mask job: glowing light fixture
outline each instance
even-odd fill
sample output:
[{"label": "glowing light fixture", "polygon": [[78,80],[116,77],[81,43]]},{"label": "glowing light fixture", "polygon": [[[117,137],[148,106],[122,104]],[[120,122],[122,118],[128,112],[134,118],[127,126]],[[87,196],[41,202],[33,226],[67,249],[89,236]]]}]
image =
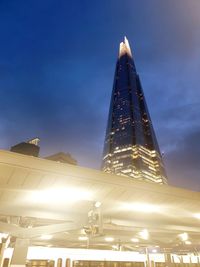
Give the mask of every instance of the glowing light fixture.
[{"label": "glowing light fixture", "polygon": [[105,241],[107,242],[111,242],[115,240],[114,239],[113,237],[105,237]]},{"label": "glowing light fixture", "polygon": [[8,234],[4,233],[0,233],[0,238],[7,238],[8,236]]},{"label": "glowing light fixture", "polygon": [[191,245],[193,243],[190,241],[185,241],[186,246],[187,245]]},{"label": "glowing light fixture", "polygon": [[155,213],[160,211],[160,208],[157,206],[152,204],[144,203],[139,203],[135,202],[137,203],[131,203],[131,204],[129,203],[123,204],[121,208],[124,210],[134,211],[138,212],[147,213]]},{"label": "glowing light fixture", "polygon": [[124,42],[121,42],[120,45],[119,57],[127,53],[128,55],[132,57],[131,52],[130,46],[127,38],[125,36],[124,38]]},{"label": "glowing light fixture", "polygon": [[179,234],[180,239],[183,241],[189,240],[188,239],[188,234],[185,232],[181,234]]},{"label": "glowing light fixture", "polygon": [[72,188],[69,187],[65,188],[52,188],[44,190],[33,191],[31,195],[30,193],[28,198],[27,196],[27,200],[33,202],[44,204],[51,204],[49,203],[58,204],[62,203],[61,204],[65,203],[65,204],[82,200],[90,200],[91,202],[92,197],[91,193],[82,189],[78,188]]},{"label": "glowing light fixture", "polygon": [[152,253],[157,253],[157,250],[156,249],[152,249]]},{"label": "glowing light fixture", "polygon": [[79,238],[77,238],[81,241],[85,241],[89,239],[88,238],[87,236],[79,236]]},{"label": "glowing light fixture", "polygon": [[95,203],[95,207],[98,208],[100,207],[102,203],[98,201],[96,202]]},{"label": "glowing light fixture", "polygon": [[198,219],[200,219],[200,213],[196,213],[195,215],[194,213],[194,217]]},{"label": "glowing light fixture", "polygon": [[131,241],[135,243],[139,242],[139,239],[137,238],[132,238]]},{"label": "glowing light fixture", "polygon": [[8,234],[4,233],[0,233],[0,243],[2,243],[2,239],[5,238],[5,239],[8,238]]},{"label": "glowing light fixture", "polygon": [[145,229],[140,232],[139,233],[140,237],[145,240],[147,240],[149,237],[149,233],[147,229]]},{"label": "glowing light fixture", "polygon": [[52,239],[53,236],[51,235],[43,234],[45,235],[41,235],[40,239],[44,240],[48,240]]}]

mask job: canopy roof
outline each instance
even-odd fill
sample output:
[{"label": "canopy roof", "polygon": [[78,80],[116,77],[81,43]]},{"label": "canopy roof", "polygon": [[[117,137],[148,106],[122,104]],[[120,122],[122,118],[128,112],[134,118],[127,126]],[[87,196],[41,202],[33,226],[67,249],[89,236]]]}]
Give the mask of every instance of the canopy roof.
[{"label": "canopy roof", "polygon": [[[200,242],[200,201],[200,193],[170,186],[136,181],[130,178],[108,174],[95,170],[52,161],[1,150],[0,155],[0,232],[9,233],[12,237],[30,238],[32,245],[50,245],[61,247],[67,247],[112,248],[112,246],[121,247],[125,250],[137,250],[143,247],[158,246],[162,249],[185,251],[198,249]],[[41,237],[42,234],[51,234],[52,238],[47,240],[51,236]],[[85,236],[89,240],[78,240]],[[108,236],[114,238],[109,240]]]}]

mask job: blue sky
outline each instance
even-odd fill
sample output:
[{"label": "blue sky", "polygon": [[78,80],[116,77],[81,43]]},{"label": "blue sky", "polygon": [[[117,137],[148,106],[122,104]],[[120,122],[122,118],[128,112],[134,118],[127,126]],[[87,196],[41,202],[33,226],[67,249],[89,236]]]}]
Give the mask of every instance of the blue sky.
[{"label": "blue sky", "polygon": [[98,169],[100,165],[112,86],[115,66],[119,43],[125,35],[128,37],[141,80],[160,148],[164,153],[164,158],[170,184],[200,191],[200,92],[199,88],[200,80],[200,0],[194,0],[100,0],[36,0],[32,1],[22,0],[0,0],[0,97],[1,101],[0,112],[0,147],[7,150],[14,144],[37,136],[41,137],[41,157],[60,151],[71,153],[78,161],[79,165]]}]

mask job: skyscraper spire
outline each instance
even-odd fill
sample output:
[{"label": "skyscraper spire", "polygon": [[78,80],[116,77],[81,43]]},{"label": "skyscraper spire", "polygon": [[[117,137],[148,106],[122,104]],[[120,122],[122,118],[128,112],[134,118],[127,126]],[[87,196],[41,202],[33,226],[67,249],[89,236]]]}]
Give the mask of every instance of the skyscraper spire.
[{"label": "skyscraper spire", "polygon": [[122,42],[120,43],[119,52],[119,57],[123,56],[124,54],[128,54],[131,58],[132,56],[132,55],[129,43],[127,37],[126,39],[126,35],[124,38],[124,42]]},{"label": "skyscraper spire", "polygon": [[125,37],[123,42],[120,43],[119,53],[119,57],[117,61],[115,74],[107,128],[104,147],[104,152],[102,166],[103,171],[131,177],[135,179],[149,181],[159,183],[167,183],[167,179],[164,168],[161,154],[158,145],[148,110],[139,77],[136,70],[132,56],[131,50],[127,38]]}]

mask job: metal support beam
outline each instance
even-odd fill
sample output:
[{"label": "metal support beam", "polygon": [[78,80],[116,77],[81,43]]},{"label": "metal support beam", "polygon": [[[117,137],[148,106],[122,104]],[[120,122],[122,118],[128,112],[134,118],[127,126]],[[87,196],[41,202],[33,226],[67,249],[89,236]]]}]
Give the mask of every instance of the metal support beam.
[{"label": "metal support beam", "polygon": [[13,267],[24,267],[26,266],[26,262],[28,249],[29,243],[29,239],[21,239],[17,238],[15,244],[10,266]]}]

